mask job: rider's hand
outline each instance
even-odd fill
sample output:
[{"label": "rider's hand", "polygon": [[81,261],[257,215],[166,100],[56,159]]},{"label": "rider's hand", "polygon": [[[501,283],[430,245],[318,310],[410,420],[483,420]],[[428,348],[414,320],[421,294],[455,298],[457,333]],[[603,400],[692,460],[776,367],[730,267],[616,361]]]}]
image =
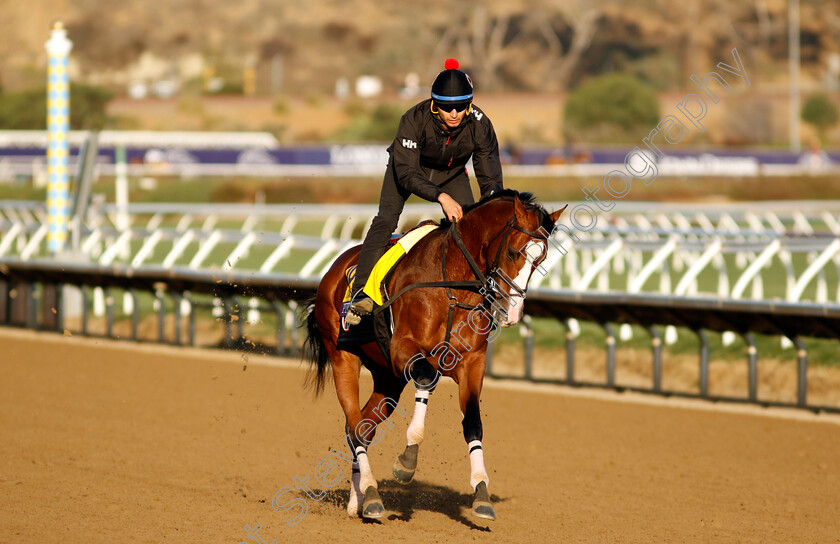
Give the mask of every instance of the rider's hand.
[{"label": "rider's hand", "polygon": [[463,211],[461,207],[452,197],[445,193],[441,193],[438,199],[446,218],[454,222],[456,222],[461,219],[463,215]]}]

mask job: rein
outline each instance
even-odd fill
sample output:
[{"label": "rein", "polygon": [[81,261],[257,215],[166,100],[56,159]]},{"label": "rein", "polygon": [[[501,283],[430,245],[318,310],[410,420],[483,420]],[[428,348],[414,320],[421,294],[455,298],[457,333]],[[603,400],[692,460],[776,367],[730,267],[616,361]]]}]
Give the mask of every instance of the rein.
[{"label": "rein", "polygon": [[[408,285],[399,290],[394,296],[390,297],[385,303],[373,311],[378,312],[383,311],[405,293],[410,290],[427,287],[442,287],[447,288],[447,294],[452,300],[450,289],[457,289],[472,290],[477,291],[486,283],[487,279],[482,272],[464,244],[460,236],[454,223],[452,223],[443,243],[442,260],[442,269],[443,281],[421,282]],[[450,236],[454,238],[457,245],[467,260],[471,268],[478,279],[457,281],[447,279],[446,266],[446,261],[447,243]]]},{"label": "rein", "polygon": [[[468,290],[483,294],[485,299],[492,298],[495,291],[495,281],[491,278],[498,266],[502,250],[511,230],[516,230],[525,234],[532,238],[545,239],[543,235],[532,232],[515,224],[515,214],[498,233],[491,238],[488,246],[500,236],[504,236],[497,250],[489,275],[485,275],[476,262],[464,243],[455,222],[452,222],[443,242],[442,258],[441,263],[443,281],[422,282],[409,285],[402,288],[382,305],[375,309],[373,313],[381,313],[401,296],[410,290],[427,287],[445,287],[449,303],[445,341],[447,344],[451,336],[455,307],[470,311],[480,306],[462,303],[452,294],[452,290]],[[452,238],[466,260],[476,279],[456,281],[447,279],[446,257],[449,237]]]}]

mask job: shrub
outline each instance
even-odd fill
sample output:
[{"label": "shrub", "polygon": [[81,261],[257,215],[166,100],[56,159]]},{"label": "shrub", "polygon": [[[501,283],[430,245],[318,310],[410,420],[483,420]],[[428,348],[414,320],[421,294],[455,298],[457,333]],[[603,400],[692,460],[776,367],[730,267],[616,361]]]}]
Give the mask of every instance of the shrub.
[{"label": "shrub", "polygon": [[401,105],[382,103],[375,107],[372,112],[362,112],[354,116],[349,125],[338,132],[336,138],[341,141],[368,142],[388,142],[394,139],[399,122],[405,110]]},{"label": "shrub", "polygon": [[835,125],[839,120],[838,109],[825,95],[815,95],[808,98],[802,107],[801,116],[802,119],[816,128],[821,138],[823,137],[825,131]]},{"label": "shrub", "polygon": [[[0,94],[0,128],[5,129],[34,130],[42,130],[46,129],[47,109],[46,89],[38,89],[12,93]],[[110,121],[106,113],[107,104],[114,96],[104,88],[71,83],[70,90],[70,129],[101,129],[108,125]]]},{"label": "shrub", "polygon": [[660,117],[658,99],[652,88],[633,76],[621,74],[609,74],[592,79],[574,90],[570,95],[565,106],[565,129],[575,137],[611,141],[619,141],[627,136],[632,137],[634,131],[645,133],[657,123]]}]

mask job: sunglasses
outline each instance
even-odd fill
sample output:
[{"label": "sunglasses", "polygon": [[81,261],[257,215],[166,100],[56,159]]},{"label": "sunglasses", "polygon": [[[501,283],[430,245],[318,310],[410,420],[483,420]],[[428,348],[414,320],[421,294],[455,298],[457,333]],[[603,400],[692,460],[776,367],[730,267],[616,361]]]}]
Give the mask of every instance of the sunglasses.
[{"label": "sunglasses", "polygon": [[452,111],[453,109],[460,113],[465,110],[470,106],[470,101],[462,102],[441,102],[435,101],[435,105],[439,111],[442,111],[447,113]]}]

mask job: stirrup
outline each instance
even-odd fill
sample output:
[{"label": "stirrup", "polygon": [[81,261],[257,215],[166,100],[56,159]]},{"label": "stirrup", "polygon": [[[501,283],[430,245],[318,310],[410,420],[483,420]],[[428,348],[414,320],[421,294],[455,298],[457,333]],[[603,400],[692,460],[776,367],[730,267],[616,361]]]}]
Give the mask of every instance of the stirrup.
[{"label": "stirrup", "polygon": [[374,303],[372,299],[362,293],[357,293],[361,298],[352,303],[348,310],[347,314],[345,317],[345,322],[349,325],[356,325],[361,322],[362,316],[370,315],[373,310]]},{"label": "stirrup", "polygon": [[366,295],[363,295],[363,298],[355,302],[351,305],[350,309],[361,316],[368,315],[373,311],[374,301]]}]

